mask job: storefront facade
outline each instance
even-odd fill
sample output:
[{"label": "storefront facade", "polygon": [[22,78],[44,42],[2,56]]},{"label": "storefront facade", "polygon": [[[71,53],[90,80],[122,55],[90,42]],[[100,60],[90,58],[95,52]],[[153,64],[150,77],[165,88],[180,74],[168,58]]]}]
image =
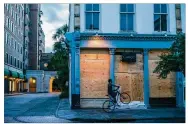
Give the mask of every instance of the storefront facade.
[{"label": "storefront facade", "polygon": [[[113,83],[121,85],[121,90],[128,93],[131,97],[131,101],[143,101],[146,107],[150,107],[150,104],[157,100],[160,101],[167,101],[171,100],[172,105],[176,105],[176,93],[175,89],[176,81],[176,77],[175,73],[171,73],[166,79],[158,79],[158,74],[152,73],[156,66],[156,62],[160,60],[158,56],[162,53],[168,53],[167,49],[171,46],[175,38],[175,35],[170,35],[166,36],[160,35],[144,35],[139,34],[133,36],[117,34],[107,34],[103,33],[93,34],[89,34],[77,32],[72,33],[67,33],[66,37],[69,42],[71,50],[70,51],[70,103],[72,108],[76,108],[95,107],[101,107],[104,100],[106,100],[108,79],[112,79]],[[132,53],[136,55],[136,62],[122,62],[121,60],[124,53]]]}]

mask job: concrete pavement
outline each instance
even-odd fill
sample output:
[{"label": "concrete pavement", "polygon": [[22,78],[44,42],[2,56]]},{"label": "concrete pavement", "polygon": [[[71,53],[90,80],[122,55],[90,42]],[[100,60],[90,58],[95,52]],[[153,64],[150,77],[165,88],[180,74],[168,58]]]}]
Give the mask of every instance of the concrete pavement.
[{"label": "concrete pavement", "polygon": [[107,113],[105,112],[101,109],[81,109],[71,110],[67,99],[65,99],[61,101],[57,112],[57,117],[65,119],[74,121],[87,122],[133,122],[131,121],[140,122],[148,122],[146,121],[151,122],[151,120],[160,122],[159,120],[164,120],[162,121],[161,122],[166,122],[164,121],[171,122],[185,122],[185,111],[184,109],[172,108],[166,108],[146,109],[118,109],[116,110],[112,113]]}]

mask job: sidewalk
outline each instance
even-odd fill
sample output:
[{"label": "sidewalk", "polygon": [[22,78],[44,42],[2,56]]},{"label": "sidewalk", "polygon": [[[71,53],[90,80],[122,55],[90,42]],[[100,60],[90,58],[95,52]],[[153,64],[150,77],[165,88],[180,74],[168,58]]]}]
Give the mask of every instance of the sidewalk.
[{"label": "sidewalk", "polygon": [[73,121],[79,121],[90,122],[91,120],[97,122],[102,122],[121,121],[127,121],[142,120],[161,119],[169,119],[167,120],[176,119],[180,119],[185,120],[185,111],[184,109],[174,108],[164,108],[146,109],[117,109],[112,113],[107,113],[105,112],[101,109],[81,109],[71,110],[69,106],[68,99],[65,99],[61,100],[59,107],[56,113],[56,116],[59,118],[65,119]]}]

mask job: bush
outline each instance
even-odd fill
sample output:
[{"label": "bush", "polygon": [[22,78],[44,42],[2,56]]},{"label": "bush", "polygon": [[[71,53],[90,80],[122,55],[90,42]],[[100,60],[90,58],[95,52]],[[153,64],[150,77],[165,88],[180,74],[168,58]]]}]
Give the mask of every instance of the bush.
[{"label": "bush", "polygon": [[69,92],[67,91],[62,91],[60,95],[59,96],[60,99],[64,98],[68,98],[69,96]]}]

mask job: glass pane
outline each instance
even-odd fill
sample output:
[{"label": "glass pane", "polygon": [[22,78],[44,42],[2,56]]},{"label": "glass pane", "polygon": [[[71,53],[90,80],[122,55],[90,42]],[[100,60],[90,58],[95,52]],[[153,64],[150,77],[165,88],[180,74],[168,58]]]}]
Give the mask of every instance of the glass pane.
[{"label": "glass pane", "polygon": [[92,4],[86,4],[86,11],[92,11]]},{"label": "glass pane", "polygon": [[154,31],[160,31],[160,15],[156,14],[154,16]]},{"label": "glass pane", "polygon": [[92,20],[92,13],[86,13],[86,29],[93,29]]},{"label": "glass pane", "polygon": [[99,11],[99,4],[93,4],[93,11]]},{"label": "glass pane", "polygon": [[161,4],[161,13],[167,13],[167,5],[165,4]]},{"label": "glass pane", "polygon": [[126,22],[127,24],[126,19],[126,14],[120,14],[120,30],[124,31],[125,29],[126,31]]},{"label": "glass pane", "polygon": [[128,24],[127,27],[128,25],[127,30],[129,31],[133,31],[133,14],[127,14],[128,22]]},{"label": "glass pane", "polygon": [[122,12],[126,12],[126,4],[121,4],[120,7],[120,11]]},{"label": "glass pane", "polygon": [[161,15],[161,31],[167,31],[167,15]]},{"label": "glass pane", "polygon": [[134,12],[134,5],[132,4],[127,4],[127,12]]},{"label": "glass pane", "polygon": [[93,13],[93,25],[94,27],[92,28],[98,30],[99,28],[99,13]]},{"label": "glass pane", "polygon": [[154,13],[160,13],[160,4],[154,4]]}]

